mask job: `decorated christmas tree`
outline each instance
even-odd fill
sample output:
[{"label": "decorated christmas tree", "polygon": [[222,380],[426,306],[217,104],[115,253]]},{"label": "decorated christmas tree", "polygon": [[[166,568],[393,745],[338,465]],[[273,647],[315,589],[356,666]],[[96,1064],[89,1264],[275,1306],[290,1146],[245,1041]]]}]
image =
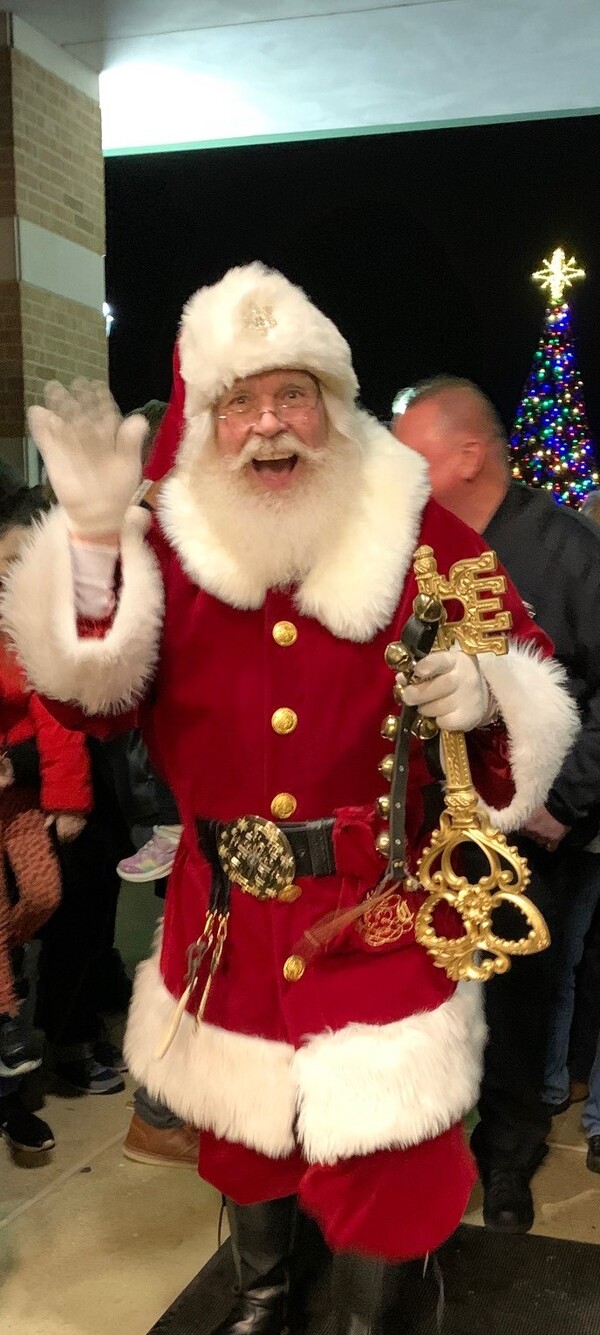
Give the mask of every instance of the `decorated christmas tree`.
[{"label": "decorated christmas tree", "polygon": [[552,492],[557,501],[577,508],[589,493],[598,487],[599,481],[585,408],[581,375],[577,367],[569,304],[563,300],[565,291],[577,279],[583,279],[585,274],[572,256],[567,262],[563,248],[557,248],[532,277],[549,295],[543,330],[517,415],[510,442],[513,461],[513,476],[530,485],[542,487]]}]

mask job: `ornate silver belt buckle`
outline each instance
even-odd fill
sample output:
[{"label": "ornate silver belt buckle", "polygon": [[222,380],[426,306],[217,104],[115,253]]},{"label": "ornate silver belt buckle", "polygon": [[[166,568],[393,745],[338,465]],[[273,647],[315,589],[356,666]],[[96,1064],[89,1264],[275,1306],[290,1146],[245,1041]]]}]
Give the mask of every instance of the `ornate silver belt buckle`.
[{"label": "ornate silver belt buckle", "polygon": [[295,859],[287,836],[273,822],[258,816],[249,816],[240,818],[223,826],[218,843],[218,853],[223,868],[230,880],[244,891],[259,899],[279,899],[292,882],[295,874]]}]

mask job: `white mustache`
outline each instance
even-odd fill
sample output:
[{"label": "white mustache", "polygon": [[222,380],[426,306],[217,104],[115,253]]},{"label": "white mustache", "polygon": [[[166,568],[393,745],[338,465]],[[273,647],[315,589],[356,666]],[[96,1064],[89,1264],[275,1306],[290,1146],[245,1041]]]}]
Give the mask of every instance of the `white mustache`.
[{"label": "white mustache", "polygon": [[238,472],[255,460],[264,461],[295,456],[315,464],[321,461],[327,451],[310,449],[295,436],[289,433],[283,433],[274,438],[268,440],[259,436],[252,436],[245,444],[239,454],[227,459],[227,467],[232,472]]}]

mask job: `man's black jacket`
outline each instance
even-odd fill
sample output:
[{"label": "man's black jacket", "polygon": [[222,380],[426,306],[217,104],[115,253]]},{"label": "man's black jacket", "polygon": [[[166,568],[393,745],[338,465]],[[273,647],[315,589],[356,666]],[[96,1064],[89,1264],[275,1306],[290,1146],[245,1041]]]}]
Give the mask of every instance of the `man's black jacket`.
[{"label": "man's black jacket", "polygon": [[582,845],[595,834],[600,824],[600,528],[583,516],[555,503],[547,492],[513,483],[482,536],[495,552],[537,621],[554,642],[556,656],[568,672],[570,687],[580,710],[582,730],[553,785],[546,804],[550,813],[564,824],[574,828],[574,841]]}]

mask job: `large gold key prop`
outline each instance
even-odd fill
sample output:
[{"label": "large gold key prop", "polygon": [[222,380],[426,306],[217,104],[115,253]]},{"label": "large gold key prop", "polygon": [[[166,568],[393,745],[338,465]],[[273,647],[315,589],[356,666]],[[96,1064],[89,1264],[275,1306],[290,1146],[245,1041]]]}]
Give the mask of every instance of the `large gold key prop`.
[{"label": "large gold key prop", "polygon": [[[526,862],[500,831],[496,830],[480,805],[472,781],[465,737],[461,732],[439,732],[445,773],[445,805],[439,824],[421,858],[418,871],[419,884],[430,894],[416,916],[415,936],[453,980],[486,980],[509,969],[511,957],[538,953],[549,945],[550,937],[544,918],[524,893],[531,876]],[[502,610],[501,594],[506,590],[506,578],[497,572],[496,555],[490,551],[456,562],[446,578],[439,575],[433,549],[422,545],[415,554],[414,569],[420,599],[463,604],[463,617],[456,622],[448,619],[444,608],[434,648],[448,649],[455,643],[468,654],[490,652],[502,656],[508,650],[506,631],[511,627],[511,613]],[[510,904],[521,913],[527,931],[517,939],[503,939],[493,929],[493,912],[502,904]],[[461,917],[465,933],[455,940],[437,934],[434,924],[435,910],[445,902]],[[468,878],[469,846],[482,854],[488,867],[475,881]]]}]

